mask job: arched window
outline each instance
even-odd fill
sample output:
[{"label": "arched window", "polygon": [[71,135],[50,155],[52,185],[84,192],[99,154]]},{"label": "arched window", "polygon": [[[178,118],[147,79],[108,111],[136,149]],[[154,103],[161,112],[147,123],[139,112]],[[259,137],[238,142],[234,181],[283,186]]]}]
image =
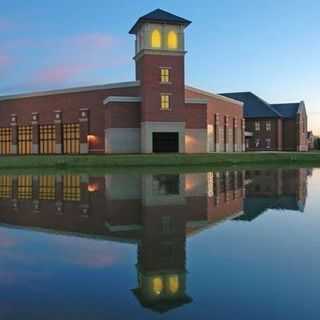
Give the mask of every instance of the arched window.
[{"label": "arched window", "polygon": [[151,39],[151,44],[152,48],[161,48],[161,34],[159,30],[157,29],[156,29],[152,32]]},{"label": "arched window", "polygon": [[168,34],[168,48],[171,49],[177,49],[178,47],[178,40],[177,33],[173,31],[170,31]]}]

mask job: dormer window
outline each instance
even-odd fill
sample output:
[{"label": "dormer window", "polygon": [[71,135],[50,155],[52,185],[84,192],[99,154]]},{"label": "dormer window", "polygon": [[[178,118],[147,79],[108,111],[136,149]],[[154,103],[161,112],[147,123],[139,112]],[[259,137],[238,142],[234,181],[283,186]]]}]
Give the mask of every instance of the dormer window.
[{"label": "dormer window", "polygon": [[178,47],[178,40],[177,33],[174,31],[170,31],[168,34],[168,48],[172,50],[177,49]]},{"label": "dormer window", "polygon": [[154,48],[161,48],[161,34],[159,30],[157,29],[153,30],[153,31],[151,35],[151,47]]}]

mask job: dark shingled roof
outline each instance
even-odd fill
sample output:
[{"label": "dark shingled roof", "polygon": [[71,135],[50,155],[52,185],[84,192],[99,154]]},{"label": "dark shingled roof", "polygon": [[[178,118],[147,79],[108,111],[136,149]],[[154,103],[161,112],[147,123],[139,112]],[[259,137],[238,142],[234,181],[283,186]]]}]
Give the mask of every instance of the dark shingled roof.
[{"label": "dark shingled roof", "polygon": [[301,103],[288,103],[284,104],[272,104],[271,106],[275,109],[285,118],[293,119],[295,118],[299,108],[300,104]]},{"label": "dark shingled roof", "polygon": [[139,18],[135,24],[129,32],[131,34],[135,34],[137,30],[137,29],[141,23],[149,22],[160,23],[165,24],[163,23],[182,25],[188,26],[192,22],[183,18],[170,13],[161,9],[157,9]]},{"label": "dark shingled roof", "polygon": [[285,118],[292,119],[296,118],[297,113],[300,105],[300,103],[275,104],[270,104],[254,94],[250,92],[237,92],[235,93],[222,93],[221,95],[241,101],[244,103],[244,114],[245,118]]},{"label": "dark shingled roof", "polygon": [[225,93],[221,94],[221,95],[237,100],[244,102],[244,114],[245,118],[277,118],[281,117],[281,114],[269,104],[254,94],[250,92],[240,92],[236,93]]}]

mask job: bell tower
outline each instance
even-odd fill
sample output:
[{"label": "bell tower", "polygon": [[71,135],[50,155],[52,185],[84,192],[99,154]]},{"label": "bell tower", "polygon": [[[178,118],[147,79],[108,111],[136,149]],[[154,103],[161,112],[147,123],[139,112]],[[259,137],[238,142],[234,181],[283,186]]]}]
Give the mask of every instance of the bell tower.
[{"label": "bell tower", "polygon": [[141,150],[144,153],[159,152],[184,152],[185,146],[185,88],[184,57],[186,52],[184,42],[184,30],[191,22],[187,20],[160,9],[157,9],[138,19],[138,20],[132,28],[129,33],[135,35],[135,48],[136,78],[141,84]]}]

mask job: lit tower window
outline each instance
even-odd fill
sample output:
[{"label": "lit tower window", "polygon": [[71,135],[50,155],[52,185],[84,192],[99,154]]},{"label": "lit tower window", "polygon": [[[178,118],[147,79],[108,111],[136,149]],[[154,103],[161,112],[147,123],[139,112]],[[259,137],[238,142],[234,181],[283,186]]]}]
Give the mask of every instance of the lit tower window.
[{"label": "lit tower window", "polygon": [[161,95],[161,110],[168,111],[170,108],[170,100],[169,95]]},{"label": "lit tower window", "polygon": [[168,34],[168,48],[171,49],[177,49],[178,47],[178,40],[177,33],[173,31],[170,31]]},{"label": "lit tower window", "polygon": [[153,30],[151,37],[151,44],[152,48],[161,48],[161,34],[159,30],[158,29],[154,29],[156,30]]}]

